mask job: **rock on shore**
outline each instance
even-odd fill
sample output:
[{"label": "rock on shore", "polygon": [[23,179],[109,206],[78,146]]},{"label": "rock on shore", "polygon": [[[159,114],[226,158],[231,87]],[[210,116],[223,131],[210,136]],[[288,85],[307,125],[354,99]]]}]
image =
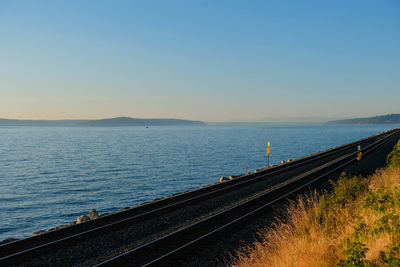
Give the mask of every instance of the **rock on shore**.
[{"label": "rock on shore", "polygon": [[99,218],[99,215],[97,211],[95,210],[97,209],[91,209],[89,215],[88,215],[90,219],[91,220]]},{"label": "rock on shore", "polygon": [[96,209],[91,209],[88,215],[85,214],[83,215],[78,216],[76,221],[73,221],[68,224],[65,224],[53,227],[47,230],[39,230],[33,233],[34,236],[49,232],[50,231],[61,229],[69,226],[85,222],[96,219],[100,217]]}]

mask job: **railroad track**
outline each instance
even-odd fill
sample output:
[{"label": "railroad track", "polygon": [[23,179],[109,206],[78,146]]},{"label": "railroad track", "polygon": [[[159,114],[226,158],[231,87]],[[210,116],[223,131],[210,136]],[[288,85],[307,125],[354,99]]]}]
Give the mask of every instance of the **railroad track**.
[{"label": "railroad track", "polygon": [[[170,266],[176,264],[178,259],[186,258],[190,252],[198,252],[204,248],[204,244],[212,245],[212,242],[230,233],[246,222],[256,218],[261,213],[267,209],[271,209],[271,205],[294,194],[307,188],[311,185],[344,169],[344,168],[357,161],[356,156],[357,152],[354,152],[327,163],[318,168],[294,178],[288,181],[276,186],[253,198],[203,220],[163,237],[143,245],[117,256],[100,263],[94,266],[120,266],[124,265],[135,266]],[[394,137],[398,137],[398,132],[395,131],[361,150],[364,156],[368,156],[371,152],[390,140]]]},{"label": "railroad track", "polygon": [[178,210],[183,207],[195,204],[217,196],[243,187],[250,186],[265,180],[275,175],[281,174],[304,166],[318,160],[328,159],[350,151],[355,151],[355,148],[359,145],[370,147],[371,145],[386,139],[397,131],[393,130],[338,147],[295,160],[289,163],[244,176],[233,180],[181,194],[168,198],[152,202],[148,204],[136,207],[129,210],[102,217],[98,219],[33,237],[6,244],[0,246],[0,264],[14,264],[23,263],[26,259],[45,254],[58,249],[62,249],[69,245],[118,229],[124,228],[157,216]]}]

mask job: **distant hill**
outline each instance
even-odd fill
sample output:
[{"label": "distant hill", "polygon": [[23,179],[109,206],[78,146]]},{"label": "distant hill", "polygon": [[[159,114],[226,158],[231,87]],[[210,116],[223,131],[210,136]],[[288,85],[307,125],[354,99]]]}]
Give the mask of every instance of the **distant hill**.
[{"label": "distant hill", "polygon": [[205,125],[205,123],[198,121],[175,119],[144,119],[124,117],[119,117],[115,118],[94,120],[26,120],[4,119],[0,119],[0,126],[176,126],[199,125]]},{"label": "distant hill", "polygon": [[357,118],[340,120],[336,120],[327,122],[327,124],[400,124],[400,114],[388,114],[390,115],[385,115],[372,117],[366,118]]}]

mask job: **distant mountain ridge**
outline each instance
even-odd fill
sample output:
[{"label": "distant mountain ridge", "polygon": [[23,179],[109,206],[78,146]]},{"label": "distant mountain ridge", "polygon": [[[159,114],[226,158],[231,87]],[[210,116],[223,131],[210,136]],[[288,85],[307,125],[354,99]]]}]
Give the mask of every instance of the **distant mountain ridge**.
[{"label": "distant mountain ridge", "polygon": [[124,117],[116,117],[118,118],[113,118],[93,120],[27,120],[5,119],[0,119],[0,126],[176,126],[199,125],[205,125],[205,123],[200,121],[187,120],[179,119],[147,119]]},{"label": "distant mountain ridge", "polygon": [[400,114],[389,114],[387,115],[377,116],[365,118],[357,118],[340,120],[336,120],[327,122],[327,124],[400,124]]}]

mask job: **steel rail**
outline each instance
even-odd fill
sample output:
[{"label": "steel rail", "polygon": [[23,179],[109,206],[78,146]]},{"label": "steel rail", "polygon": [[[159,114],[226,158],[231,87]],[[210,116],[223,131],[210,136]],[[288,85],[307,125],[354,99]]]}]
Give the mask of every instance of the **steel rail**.
[{"label": "steel rail", "polygon": [[[255,180],[260,180],[271,175],[284,172],[298,167],[307,163],[313,160],[324,158],[349,149],[360,144],[371,142],[375,139],[383,138],[388,134],[395,130],[365,138],[354,142],[305,157],[280,166],[263,171],[213,186],[204,188],[214,190],[202,190],[192,191],[172,197],[167,199],[154,202],[155,205],[147,205],[139,206],[130,210],[99,218],[99,219],[83,223],[75,226],[81,226],[80,231],[69,233],[64,229],[73,229],[74,226],[50,232],[34,237],[14,242],[0,246],[0,252],[6,252],[6,256],[0,257],[0,263],[14,259],[23,258],[31,254],[39,254],[49,248],[68,243],[72,243],[89,237],[92,235],[97,235],[101,232],[105,232],[133,224],[144,220],[162,212],[164,214],[180,207],[185,206],[191,203],[198,202],[230,190],[243,187],[245,185],[254,184]],[[185,200],[182,196],[192,197]],[[171,199],[176,200],[175,204]],[[167,204],[164,207],[160,204]],[[133,213],[134,209],[138,214]],[[36,244],[35,245],[35,240],[39,240]],[[204,193],[199,195],[200,191]],[[27,245],[28,249],[24,249]],[[193,192],[197,194],[190,194]]]},{"label": "steel rail", "polygon": [[[124,265],[128,264],[131,266],[146,266],[163,264],[171,258],[179,258],[180,253],[189,249],[194,249],[199,242],[211,238],[225,229],[230,228],[235,225],[259,212],[268,208],[273,204],[305,188],[327,176],[338,172],[356,161],[356,151],[325,164],[321,167],[299,176],[288,182],[285,182],[273,188],[262,194],[231,208],[209,217],[187,227],[136,248],[98,264],[94,266]],[[396,136],[397,132],[393,132],[384,138],[362,149],[364,157],[368,155],[373,151]]]}]

